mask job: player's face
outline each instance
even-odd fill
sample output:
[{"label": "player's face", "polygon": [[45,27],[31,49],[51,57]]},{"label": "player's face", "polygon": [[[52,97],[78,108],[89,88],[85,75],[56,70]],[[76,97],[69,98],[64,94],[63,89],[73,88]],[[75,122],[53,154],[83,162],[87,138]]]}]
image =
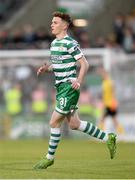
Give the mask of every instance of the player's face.
[{"label": "player's face", "polygon": [[60,34],[67,29],[67,25],[68,26],[66,22],[64,21],[59,17],[53,17],[51,27],[52,34],[54,34],[56,36]]}]

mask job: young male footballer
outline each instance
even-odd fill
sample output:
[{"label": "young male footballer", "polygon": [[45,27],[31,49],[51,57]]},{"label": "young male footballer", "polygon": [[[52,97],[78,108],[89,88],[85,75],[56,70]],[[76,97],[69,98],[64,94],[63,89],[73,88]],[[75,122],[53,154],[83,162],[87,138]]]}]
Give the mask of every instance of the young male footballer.
[{"label": "young male footballer", "polygon": [[[46,155],[34,166],[34,169],[45,169],[49,166],[53,165],[55,153],[61,138],[61,125],[65,118],[68,122],[70,128],[74,130],[78,130],[91,136],[97,138],[106,142],[109,149],[111,159],[113,159],[116,152],[116,135],[112,133],[108,134],[104,132],[89,122],[80,120],[77,110],[77,105],[80,93],[80,87],[82,84],[85,76],[89,67],[89,65],[77,42],[67,34],[69,28],[72,23],[71,17],[68,14],[59,12],[54,12],[51,27],[52,34],[56,37],[51,44],[51,49],[50,47],[51,55],[51,65],[45,64],[38,69],[37,74],[38,75],[49,71],[53,71],[55,78],[55,86],[57,91],[56,98],[56,104],[55,109],[50,120],[50,137],[48,151]],[[77,61],[80,65],[79,75],[77,77],[76,70],[76,65]]]}]

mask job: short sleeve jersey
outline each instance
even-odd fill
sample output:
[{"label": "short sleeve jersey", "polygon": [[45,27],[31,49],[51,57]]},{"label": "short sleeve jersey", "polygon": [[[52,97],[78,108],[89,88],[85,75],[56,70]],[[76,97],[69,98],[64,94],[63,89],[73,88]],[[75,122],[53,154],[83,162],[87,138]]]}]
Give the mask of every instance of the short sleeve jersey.
[{"label": "short sleeve jersey", "polygon": [[69,80],[76,79],[77,74],[76,73],[76,69],[77,65],[76,64],[77,60],[79,60],[83,55],[82,51],[80,49],[78,42],[76,41],[72,38],[68,36],[65,36],[64,38],[60,40],[56,39],[51,43],[51,49],[50,47],[51,55],[51,64],[52,62],[53,71],[55,75],[55,83],[56,85],[62,82],[66,82]]}]

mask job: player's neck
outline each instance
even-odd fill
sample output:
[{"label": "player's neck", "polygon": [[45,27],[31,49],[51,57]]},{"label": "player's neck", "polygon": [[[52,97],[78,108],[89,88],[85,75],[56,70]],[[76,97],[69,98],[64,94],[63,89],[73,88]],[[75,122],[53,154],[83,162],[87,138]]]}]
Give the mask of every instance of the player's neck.
[{"label": "player's neck", "polygon": [[66,35],[67,37],[67,32],[61,32],[60,34],[56,35],[56,39],[60,40],[64,38]]}]

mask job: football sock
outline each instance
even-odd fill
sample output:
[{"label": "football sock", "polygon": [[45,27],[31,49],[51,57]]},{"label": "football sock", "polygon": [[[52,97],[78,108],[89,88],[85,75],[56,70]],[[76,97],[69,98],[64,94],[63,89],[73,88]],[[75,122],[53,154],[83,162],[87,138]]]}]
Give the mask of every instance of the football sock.
[{"label": "football sock", "polygon": [[93,126],[95,125],[86,121],[81,121],[80,125],[81,126],[77,129],[83,132],[88,134],[89,135],[98,139],[100,139],[106,141],[107,141],[108,137],[108,134],[103,131],[97,127],[95,126]]},{"label": "football sock", "polygon": [[60,128],[51,128],[51,133],[49,143],[48,151],[47,156],[46,154],[47,159],[52,159],[50,160],[54,159],[54,157],[58,144],[60,140],[61,135],[60,130]]}]

